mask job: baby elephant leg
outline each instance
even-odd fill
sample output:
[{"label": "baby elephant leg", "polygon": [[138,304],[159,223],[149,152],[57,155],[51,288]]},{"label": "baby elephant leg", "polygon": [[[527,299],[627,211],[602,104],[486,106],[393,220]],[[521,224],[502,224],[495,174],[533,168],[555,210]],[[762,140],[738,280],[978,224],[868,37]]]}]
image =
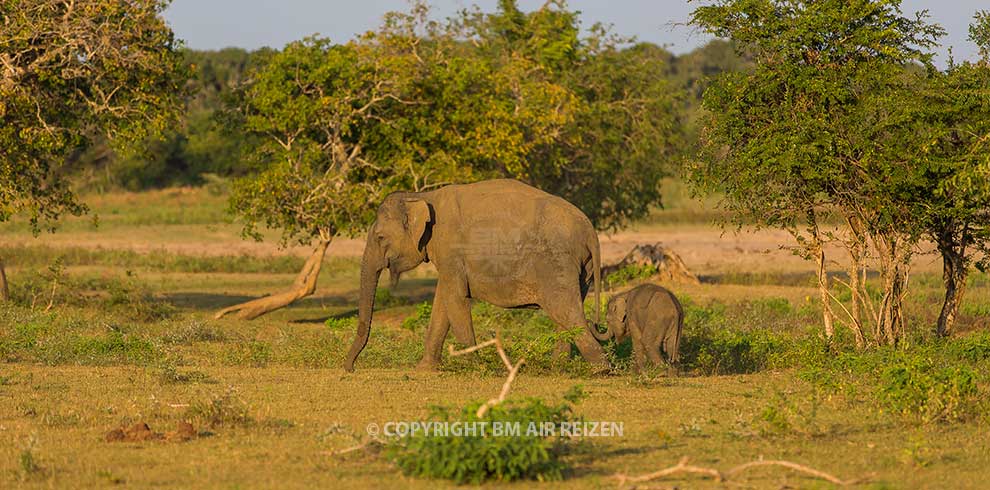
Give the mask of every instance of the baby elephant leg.
[{"label": "baby elephant leg", "polygon": [[645,350],[651,364],[653,368],[654,367],[662,366],[664,363],[663,359],[660,354],[661,346],[659,342],[650,344]]}]

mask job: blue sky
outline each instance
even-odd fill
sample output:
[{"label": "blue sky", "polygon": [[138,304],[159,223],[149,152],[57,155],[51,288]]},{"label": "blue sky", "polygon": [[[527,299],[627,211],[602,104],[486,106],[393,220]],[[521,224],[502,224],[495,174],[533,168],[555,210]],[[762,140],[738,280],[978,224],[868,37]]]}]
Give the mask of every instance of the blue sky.
[{"label": "blue sky", "polygon": [[[317,32],[336,41],[343,41],[380,24],[382,14],[391,10],[405,10],[409,6],[405,0],[174,0],[165,15],[178,37],[184,40],[189,47],[199,49],[215,49],[231,46],[253,49],[264,46],[280,48],[288,42]],[[675,53],[684,53],[705,42],[709,39],[682,25],[698,2],[690,3],[685,0],[571,0],[568,5],[582,12],[582,22],[586,27],[598,21],[613,25],[616,32],[666,46]],[[904,0],[902,9],[907,13],[928,9],[933,20],[948,30],[939,58],[943,63],[948,46],[952,46],[956,60],[976,58],[976,48],[967,41],[968,25],[977,9],[990,9],[990,0]],[[489,12],[494,9],[497,0],[429,0],[437,16],[444,17],[475,3]],[[527,11],[543,5],[543,0],[520,0],[519,5]]]}]

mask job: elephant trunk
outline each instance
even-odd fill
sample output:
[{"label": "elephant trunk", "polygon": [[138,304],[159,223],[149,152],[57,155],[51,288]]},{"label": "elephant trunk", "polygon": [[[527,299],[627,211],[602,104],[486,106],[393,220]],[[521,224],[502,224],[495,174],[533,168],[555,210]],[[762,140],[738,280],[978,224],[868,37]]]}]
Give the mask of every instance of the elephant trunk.
[{"label": "elephant trunk", "polygon": [[608,341],[614,337],[614,333],[611,327],[606,326],[606,332],[601,334],[595,326],[591,326],[589,329],[593,336],[600,342]]},{"label": "elephant trunk", "polygon": [[385,267],[385,259],[376,239],[369,233],[361,265],[359,312],[356,335],[344,363],[344,371],[353,372],[356,358],[366,345],[369,337],[373,312],[375,296],[381,272]]}]

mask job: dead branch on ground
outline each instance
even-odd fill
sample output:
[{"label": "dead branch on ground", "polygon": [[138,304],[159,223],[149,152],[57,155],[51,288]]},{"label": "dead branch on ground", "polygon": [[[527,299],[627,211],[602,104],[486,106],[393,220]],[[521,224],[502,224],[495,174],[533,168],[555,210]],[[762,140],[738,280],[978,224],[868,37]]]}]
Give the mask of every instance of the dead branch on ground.
[{"label": "dead branch on ground", "polygon": [[714,479],[719,482],[728,482],[739,474],[751,468],[763,466],[780,466],[841,486],[849,486],[868,481],[870,476],[848,480],[844,480],[823,471],[793,462],[782,460],[757,460],[738,465],[724,472],[711,468],[689,465],[689,457],[682,457],[677,465],[639,476],[632,476],[620,473],[613,476],[619,481],[620,489],[629,483],[637,483],[655,480],[679,473],[700,474]]}]

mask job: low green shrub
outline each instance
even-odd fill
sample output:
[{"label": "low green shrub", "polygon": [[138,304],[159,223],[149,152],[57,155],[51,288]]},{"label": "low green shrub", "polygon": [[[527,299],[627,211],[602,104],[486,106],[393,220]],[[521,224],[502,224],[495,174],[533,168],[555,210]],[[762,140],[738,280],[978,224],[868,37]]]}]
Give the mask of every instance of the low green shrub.
[{"label": "low green shrub", "polygon": [[957,339],[950,341],[947,347],[947,351],[955,357],[972,362],[978,362],[990,359],[990,332],[979,332]]},{"label": "low green shrub", "polygon": [[724,328],[701,327],[688,330],[683,333],[681,341],[681,357],[684,367],[707,375],[752,373],[766,369],[784,367],[788,365],[787,358],[790,342],[782,336],[766,330],[740,331]]},{"label": "low green shrub", "polygon": [[658,271],[657,267],[651,264],[635,265],[637,264],[629,264],[609,274],[605,279],[605,283],[608,288],[612,288],[618,286],[637,280],[649,278],[656,274]]},{"label": "low green shrub", "polygon": [[353,316],[348,316],[346,317],[329,317],[324,322],[328,329],[335,331],[354,331],[356,327],[357,318]]},{"label": "low green shrub", "polygon": [[416,310],[414,314],[404,319],[401,325],[403,328],[412,332],[422,331],[428,326],[432,313],[432,302],[426,301],[416,305]]},{"label": "low green shrub", "polygon": [[885,369],[882,373],[878,390],[878,397],[883,406],[894,412],[919,417],[926,422],[941,421],[955,421],[969,419],[980,413],[981,406],[977,381],[977,375],[969,366],[939,366],[929,357],[915,355],[905,357],[902,361]]},{"label": "low green shrub", "polygon": [[[556,431],[552,434],[538,430],[543,424],[550,423],[559,428],[562,423],[580,424],[582,419],[574,415],[573,407],[584,395],[579,388],[574,388],[564,396],[564,401],[558,404],[549,404],[535,397],[520,401],[508,401],[492,408],[479,419],[475,414],[482,402],[471,403],[460,410],[434,407],[428,421],[447,423],[450,428],[457,422],[462,426],[486,427],[487,430],[476,429],[474,435],[426,434],[422,432],[389,441],[385,449],[386,457],[397,465],[404,474],[417,477],[453,480],[460,484],[479,484],[486,481],[547,480],[562,480],[569,466],[562,458],[578,441]],[[494,435],[495,424],[501,427],[519,428],[518,435]]]}]

